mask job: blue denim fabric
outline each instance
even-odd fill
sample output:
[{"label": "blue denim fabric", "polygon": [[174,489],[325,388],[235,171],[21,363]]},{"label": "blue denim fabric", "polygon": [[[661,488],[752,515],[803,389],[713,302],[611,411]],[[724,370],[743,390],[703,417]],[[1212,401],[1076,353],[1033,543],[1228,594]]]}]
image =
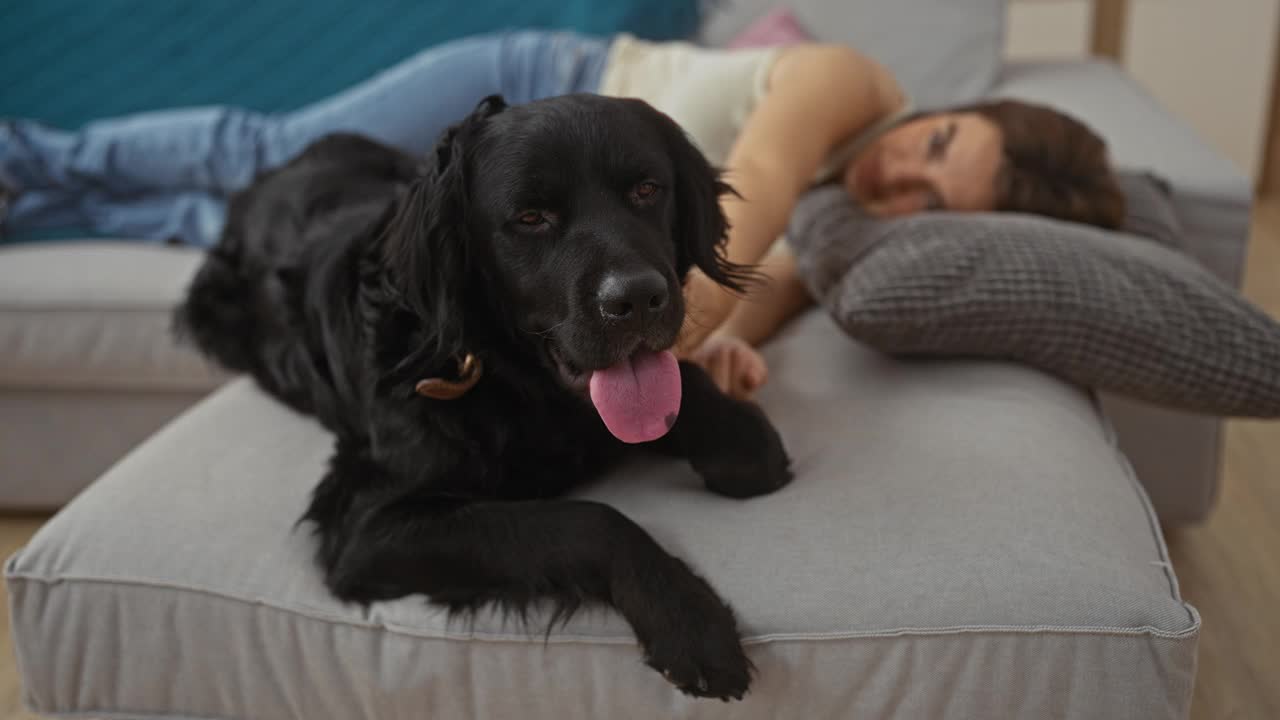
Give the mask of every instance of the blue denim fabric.
[{"label": "blue denim fabric", "polygon": [[222,229],[228,194],[246,186],[256,174],[285,163],[308,144],[326,134],[339,131],[357,132],[417,155],[426,152],[446,127],[466,116],[486,95],[502,94],[512,105],[566,93],[598,91],[610,42],[565,32],[523,31],[464,39],[430,48],[336,96],[289,113],[263,114],[232,107],[216,106],[152,112],[93,122],[72,133],[25,120],[0,123],[0,181],[17,191],[6,220],[6,232],[16,234],[50,228],[73,228],[98,234],[161,241],[176,239],[199,246],[213,245]]}]

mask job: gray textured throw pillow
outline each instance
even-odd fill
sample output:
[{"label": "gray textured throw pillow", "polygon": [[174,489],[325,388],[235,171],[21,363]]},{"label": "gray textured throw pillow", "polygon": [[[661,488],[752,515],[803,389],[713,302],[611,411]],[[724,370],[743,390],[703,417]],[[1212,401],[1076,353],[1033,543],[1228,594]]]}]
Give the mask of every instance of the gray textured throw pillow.
[{"label": "gray textured throw pillow", "polygon": [[807,194],[796,207],[788,237],[796,252],[801,276],[813,295],[852,337],[888,353],[977,356],[1017,360],[1056,374],[1072,382],[1172,407],[1214,415],[1280,417],[1280,325],[1188,257],[1147,239],[1039,217],[1006,213],[966,214],[932,213],[891,220],[870,218],[856,209],[840,187],[822,187]]},{"label": "gray textured throw pillow", "polygon": [[1126,199],[1126,210],[1123,228],[1126,232],[1156,240],[1167,246],[1186,251],[1185,239],[1180,222],[1170,200],[1171,190],[1166,181],[1151,173],[1134,171],[1117,172],[1118,184]]}]

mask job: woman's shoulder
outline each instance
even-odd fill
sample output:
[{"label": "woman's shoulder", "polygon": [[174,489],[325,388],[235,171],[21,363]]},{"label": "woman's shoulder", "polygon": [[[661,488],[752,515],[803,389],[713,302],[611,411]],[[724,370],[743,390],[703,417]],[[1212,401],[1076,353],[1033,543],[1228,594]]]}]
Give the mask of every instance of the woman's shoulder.
[{"label": "woman's shoulder", "polygon": [[837,83],[846,86],[857,86],[868,82],[873,87],[886,107],[896,108],[906,103],[906,97],[893,74],[883,65],[870,56],[850,46],[830,43],[807,42],[787,46],[779,53],[773,64],[769,79],[770,87],[790,86],[798,83],[806,85],[826,85]]}]

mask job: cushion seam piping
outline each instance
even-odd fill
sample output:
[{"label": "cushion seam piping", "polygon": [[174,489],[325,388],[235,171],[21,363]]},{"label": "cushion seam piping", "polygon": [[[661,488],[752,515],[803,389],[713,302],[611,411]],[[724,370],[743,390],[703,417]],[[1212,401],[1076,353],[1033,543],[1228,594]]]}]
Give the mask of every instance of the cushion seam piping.
[{"label": "cushion seam piping", "polygon": [[1090,396],[1094,410],[1103,426],[1107,442],[1131,487],[1141,504],[1148,523],[1148,530],[1156,546],[1160,565],[1168,584],[1171,597],[1186,613],[1193,627],[1199,627],[1201,620],[1197,610],[1181,598],[1180,590],[1154,508],[1145,490],[1142,486],[1128,458],[1119,448],[1118,435],[1110,419],[1102,409],[1098,393],[1091,391]]},{"label": "cushion seam piping", "polygon": [[[1073,634],[1137,637],[1148,636],[1161,639],[1184,640],[1198,636],[1200,625],[1199,617],[1193,614],[1191,625],[1183,630],[1171,631],[1148,625],[1129,627],[1032,625],[1020,626],[980,625],[962,625],[933,628],[895,628],[887,630],[808,633],[800,632],[769,633],[743,636],[743,644],[793,640],[808,640],[871,639],[907,636],[934,636],[981,633],[1017,635],[1024,634]],[[414,638],[455,641],[527,642],[536,636],[499,633],[462,633],[426,634],[394,625],[365,623],[286,606],[260,599],[244,598],[208,589],[134,579],[69,576],[51,579],[18,571],[6,572],[6,579],[34,582],[47,586],[76,583],[113,585],[124,587],[149,587],[203,595],[246,605],[259,606],[319,622],[339,624],[374,631],[381,631]],[[550,642],[577,642],[611,644],[635,642],[632,636],[561,635],[552,638]]]}]

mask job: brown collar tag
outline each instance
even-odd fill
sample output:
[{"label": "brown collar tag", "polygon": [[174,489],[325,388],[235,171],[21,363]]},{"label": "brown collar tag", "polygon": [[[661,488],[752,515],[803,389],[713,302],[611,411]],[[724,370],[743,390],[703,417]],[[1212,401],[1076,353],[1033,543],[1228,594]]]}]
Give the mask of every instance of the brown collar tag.
[{"label": "brown collar tag", "polygon": [[446,380],[442,378],[429,378],[418,381],[414,390],[421,396],[438,400],[452,400],[463,396],[477,384],[482,374],[483,368],[481,361],[472,354],[468,353],[458,364],[458,371],[459,379],[455,381]]}]

